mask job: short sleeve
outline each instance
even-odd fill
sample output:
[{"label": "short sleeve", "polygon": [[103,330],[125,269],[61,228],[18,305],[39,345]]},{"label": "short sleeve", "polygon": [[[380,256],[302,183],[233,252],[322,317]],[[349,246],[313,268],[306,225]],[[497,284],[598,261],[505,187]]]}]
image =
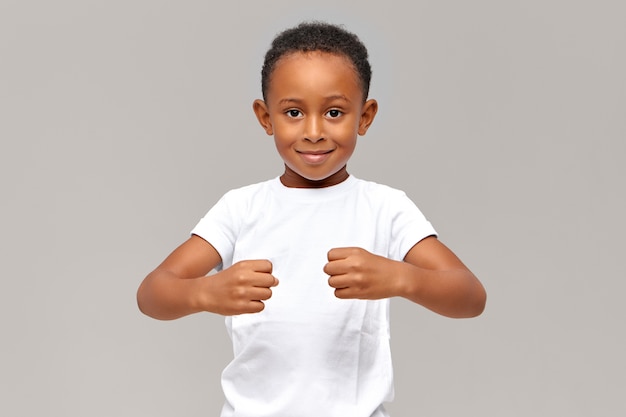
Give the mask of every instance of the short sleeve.
[{"label": "short sleeve", "polygon": [[229,266],[232,264],[234,246],[239,226],[236,221],[237,217],[234,210],[237,206],[232,202],[233,197],[232,191],[225,194],[206,214],[191,231],[191,234],[197,235],[211,244],[217,250],[223,262],[216,268],[219,270],[223,269],[224,265]]},{"label": "short sleeve", "polygon": [[402,191],[398,191],[390,201],[391,219],[391,233],[390,258],[398,260],[403,260],[410,249],[421,240],[429,236],[437,236],[437,232],[412,200]]}]

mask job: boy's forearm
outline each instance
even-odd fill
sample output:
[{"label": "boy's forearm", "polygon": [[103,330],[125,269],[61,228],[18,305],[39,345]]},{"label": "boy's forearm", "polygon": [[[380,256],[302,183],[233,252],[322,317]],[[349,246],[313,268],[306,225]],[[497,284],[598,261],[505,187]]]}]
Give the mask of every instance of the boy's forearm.
[{"label": "boy's forearm", "polygon": [[168,271],[160,270],[156,270],[147,276],[140,286],[137,293],[137,300],[139,309],[145,314],[153,318],[161,320],[171,320],[183,317],[200,311],[195,300],[195,295],[198,294],[197,287],[201,278],[183,279]]},{"label": "boy's forearm", "polygon": [[482,285],[472,272],[466,269],[440,270],[432,270],[421,268],[406,262],[402,262],[400,277],[400,295],[405,298],[444,316],[455,318],[468,318],[478,316],[483,312],[486,301],[486,293]]}]

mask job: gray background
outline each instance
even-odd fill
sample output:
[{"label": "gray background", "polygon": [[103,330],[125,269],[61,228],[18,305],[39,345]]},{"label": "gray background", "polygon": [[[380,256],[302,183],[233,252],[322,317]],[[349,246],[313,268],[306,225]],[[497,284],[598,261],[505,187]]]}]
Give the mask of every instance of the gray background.
[{"label": "gray background", "polygon": [[134,294],[141,279],[184,239],[201,216],[226,190],[281,174],[281,161],[251,112],[251,101],[260,96],[259,75],[263,55],[276,32],[309,18],[325,19],[357,32],[369,48],[374,72],[371,96],[380,100],[380,114],[348,165],[352,174],[406,190],[435,225],[443,239],[484,282],[490,296],[485,314],[475,320],[448,320],[402,300],[392,300],[392,317],[397,396],[390,408],[394,416],[616,416],[625,414],[624,250],[626,102],[626,8],[622,1],[316,1],[211,2],[207,1],[0,1],[0,81],[1,289],[0,415],[14,416],[215,416],[223,403],[218,376],[230,357],[230,345],[220,317],[204,314],[164,323],[140,315]]}]

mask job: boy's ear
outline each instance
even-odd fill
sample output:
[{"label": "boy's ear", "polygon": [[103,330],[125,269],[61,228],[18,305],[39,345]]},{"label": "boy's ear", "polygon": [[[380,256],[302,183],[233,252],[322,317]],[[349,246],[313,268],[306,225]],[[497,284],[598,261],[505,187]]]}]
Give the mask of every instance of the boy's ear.
[{"label": "boy's ear", "polygon": [[269,112],[266,103],[262,100],[258,99],[253,102],[253,110],[259,122],[267,134],[268,135],[273,135],[273,129]]},{"label": "boy's ear", "polygon": [[373,121],[377,112],[378,108],[377,101],[373,99],[369,99],[364,103],[359,124],[358,134],[362,136],[366,134],[366,133]]}]

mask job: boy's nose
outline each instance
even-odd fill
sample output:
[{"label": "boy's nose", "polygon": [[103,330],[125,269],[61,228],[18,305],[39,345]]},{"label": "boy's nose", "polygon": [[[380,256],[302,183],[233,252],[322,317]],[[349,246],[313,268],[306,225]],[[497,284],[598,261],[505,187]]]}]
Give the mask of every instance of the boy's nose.
[{"label": "boy's nose", "polygon": [[323,139],[322,128],[322,122],[319,118],[315,117],[308,117],[306,125],[306,129],[304,133],[304,139],[314,143],[318,141]]}]

